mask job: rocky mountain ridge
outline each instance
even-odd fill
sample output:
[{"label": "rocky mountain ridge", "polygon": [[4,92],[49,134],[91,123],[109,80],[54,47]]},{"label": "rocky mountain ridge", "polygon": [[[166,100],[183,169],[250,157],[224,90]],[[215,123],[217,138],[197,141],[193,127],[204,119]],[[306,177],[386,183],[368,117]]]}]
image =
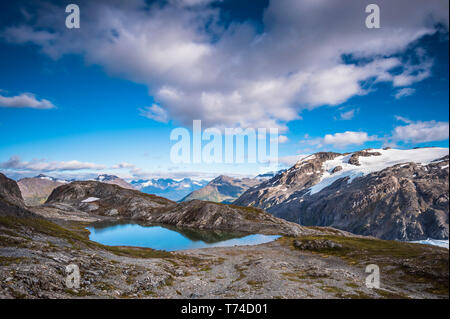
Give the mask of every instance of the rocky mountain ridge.
[{"label": "rocky mountain ridge", "polygon": [[134,186],[127,182],[123,179],[117,176],[113,175],[106,174],[103,174],[99,175],[93,180],[98,181],[104,183],[117,185],[127,189],[135,189]]},{"label": "rocky mountain ridge", "polygon": [[416,240],[431,238],[438,239],[448,239],[449,198],[448,185],[448,149],[434,148],[424,148],[411,150],[396,150],[392,149],[368,150],[344,154],[327,152],[317,153],[301,160],[288,170],[261,184],[245,192],[234,204],[244,206],[250,206],[262,208],[276,216],[305,225],[329,226],[364,235],[370,235],[385,239]]},{"label": "rocky mountain ridge", "polygon": [[16,182],[8,178],[4,175],[0,173],[0,216],[30,217],[35,216],[27,210],[19,188]]},{"label": "rocky mountain ridge", "polygon": [[167,199],[153,195],[143,193],[137,190],[120,187],[119,185],[93,181],[80,181],[60,186],[53,191],[46,202],[46,206],[50,206],[65,210],[80,210],[89,213],[94,212],[98,215],[127,218],[137,220],[144,219],[154,212],[164,210],[176,204]]}]

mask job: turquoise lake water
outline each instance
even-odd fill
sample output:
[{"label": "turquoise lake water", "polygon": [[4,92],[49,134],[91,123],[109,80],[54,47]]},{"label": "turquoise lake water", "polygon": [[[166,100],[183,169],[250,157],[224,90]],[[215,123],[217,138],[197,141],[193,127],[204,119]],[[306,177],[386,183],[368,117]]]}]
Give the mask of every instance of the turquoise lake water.
[{"label": "turquoise lake water", "polygon": [[116,224],[114,225],[93,225],[87,228],[91,233],[89,238],[93,241],[106,245],[113,246],[130,246],[151,248],[161,250],[172,251],[213,247],[226,247],[248,245],[255,245],[273,241],[281,236],[256,235],[243,235],[209,231],[200,231],[189,229],[170,228],[159,226],[144,226],[136,224]]}]

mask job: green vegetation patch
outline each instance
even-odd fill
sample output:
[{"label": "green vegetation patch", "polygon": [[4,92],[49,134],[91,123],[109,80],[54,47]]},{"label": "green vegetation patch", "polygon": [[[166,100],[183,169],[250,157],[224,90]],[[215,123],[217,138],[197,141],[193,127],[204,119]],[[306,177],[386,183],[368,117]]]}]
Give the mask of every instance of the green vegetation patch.
[{"label": "green vegetation patch", "polygon": [[[295,251],[294,240],[303,241],[326,240],[330,240],[343,246],[338,249],[327,249],[318,251],[310,250],[315,254],[321,254],[325,253],[331,256],[338,257],[352,265],[357,265],[364,267],[369,264],[377,264],[381,269],[384,275],[396,280],[400,286],[401,282],[430,284],[434,286],[426,292],[438,295],[448,296],[449,262],[449,255],[447,249],[436,247],[402,242],[391,240],[383,240],[367,238],[349,237],[330,235],[322,236],[304,236],[297,238],[283,237],[279,242],[290,247]],[[386,294],[382,297],[406,297],[402,295],[389,296],[384,292],[380,292]],[[390,269],[384,272],[383,269]]]},{"label": "green vegetation patch", "polygon": [[0,216],[0,225],[1,225],[9,229],[14,229],[31,228],[35,231],[52,237],[56,237],[64,239],[71,244],[75,248],[81,248],[81,246],[105,250],[117,255],[138,258],[184,258],[181,256],[175,256],[169,252],[156,250],[148,248],[112,246],[106,246],[90,241],[85,234],[81,234],[78,232],[71,231],[50,221],[40,218],[20,218],[8,216]]}]

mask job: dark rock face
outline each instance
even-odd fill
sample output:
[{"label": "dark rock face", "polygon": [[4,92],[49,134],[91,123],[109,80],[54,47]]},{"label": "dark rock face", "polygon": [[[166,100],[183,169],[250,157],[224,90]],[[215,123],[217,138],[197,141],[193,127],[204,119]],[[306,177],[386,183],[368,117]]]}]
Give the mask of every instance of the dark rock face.
[{"label": "dark rock face", "polygon": [[[398,164],[364,176],[354,177],[350,182],[350,177],[337,178],[329,185],[316,192],[311,194],[311,187],[317,184],[324,171],[322,166],[323,158],[336,158],[336,154],[332,153],[326,156],[322,155],[304,159],[283,174],[244,193],[235,203],[237,205],[258,207],[266,210],[275,216],[307,226],[329,226],[362,235],[369,235],[384,239],[417,240],[430,238],[437,239],[449,239],[449,156],[440,157],[427,165],[413,163]],[[356,152],[357,156],[343,154],[344,158],[349,157],[348,164],[355,165],[360,156],[381,156],[380,152]],[[336,176],[340,173],[331,167],[329,173]],[[353,163],[349,162],[353,156]]]},{"label": "dark rock face", "polygon": [[367,150],[362,150],[364,151],[359,151],[352,154],[348,162],[350,164],[358,166],[361,166],[359,159],[360,156],[364,157],[377,156],[381,156],[382,154],[378,152],[371,152]]},{"label": "dark rock face", "polygon": [[28,211],[25,206],[20,190],[16,182],[8,178],[4,175],[0,173],[0,216],[28,217],[34,216],[34,214]]},{"label": "dark rock face", "polygon": [[68,204],[77,209],[99,215],[112,216],[119,216],[132,219],[146,219],[150,214],[164,210],[176,203],[164,198],[139,192],[131,189],[126,189],[114,184],[110,184],[92,181],[84,181],[82,182],[74,182],[56,188],[51,194],[46,202],[47,205],[52,205],[58,207],[59,204]]},{"label": "dark rock face", "polygon": [[9,202],[13,203],[18,206],[24,206],[24,202],[21,193],[20,189],[15,181],[6,177],[6,176],[0,173],[0,199],[9,201]]},{"label": "dark rock face", "polygon": [[338,172],[342,170],[342,166],[337,166],[330,172],[333,174]]}]

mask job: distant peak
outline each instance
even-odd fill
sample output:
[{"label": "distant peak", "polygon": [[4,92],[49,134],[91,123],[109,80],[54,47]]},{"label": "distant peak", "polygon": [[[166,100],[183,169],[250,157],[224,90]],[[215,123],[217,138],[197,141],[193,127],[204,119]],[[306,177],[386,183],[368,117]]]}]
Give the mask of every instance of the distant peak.
[{"label": "distant peak", "polygon": [[99,176],[95,179],[98,181],[109,181],[117,179],[119,179],[119,177],[114,175],[102,174],[101,175],[97,175]]}]

